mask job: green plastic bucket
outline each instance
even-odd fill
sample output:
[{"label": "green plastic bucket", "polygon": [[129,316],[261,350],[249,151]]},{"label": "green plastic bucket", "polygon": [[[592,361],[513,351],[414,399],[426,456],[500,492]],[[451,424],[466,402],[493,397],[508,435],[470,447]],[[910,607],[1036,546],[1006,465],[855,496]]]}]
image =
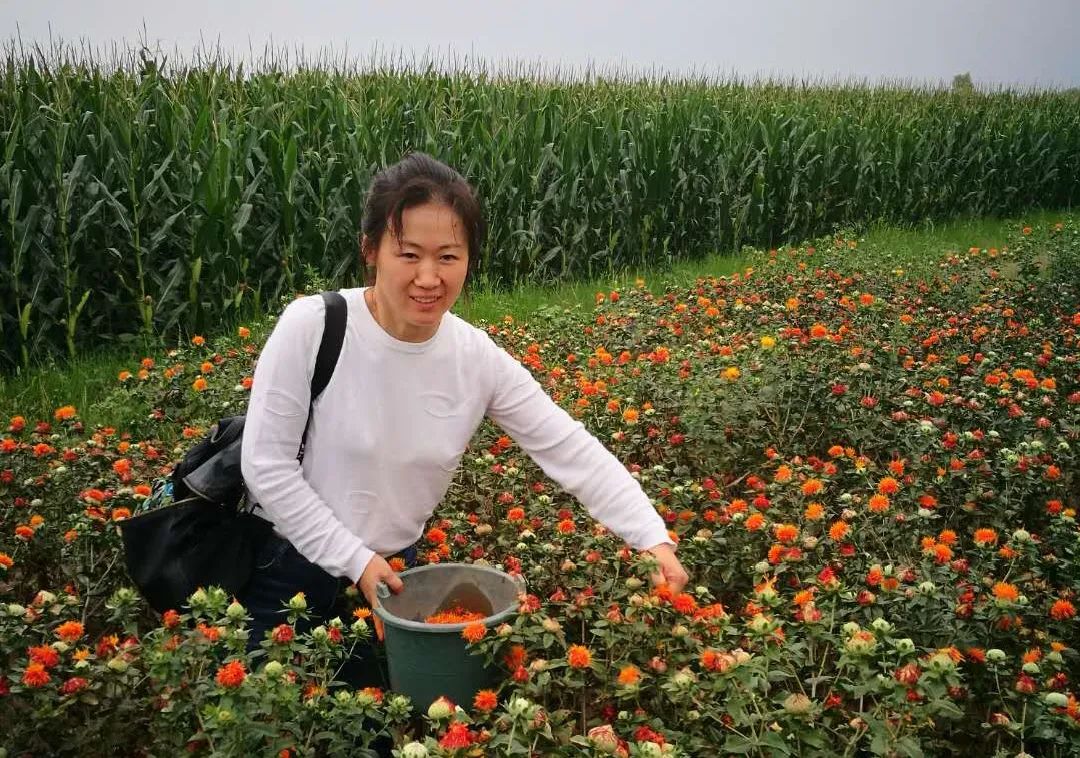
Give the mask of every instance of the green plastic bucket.
[{"label": "green plastic bucket", "polygon": [[525,590],[524,580],[487,566],[458,563],[442,563],[420,566],[399,573],[405,588],[395,595],[382,583],[378,588],[380,604],[374,611],[383,622],[391,689],[409,696],[418,710],[423,711],[440,696],[447,696],[452,702],[468,709],[477,691],[493,686],[498,680],[498,669],[486,666],[484,657],[469,653],[461,633],[467,623],[433,624],[424,621],[427,617],[455,606],[487,615],[481,621],[489,628],[501,623],[517,611],[519,594]]}]

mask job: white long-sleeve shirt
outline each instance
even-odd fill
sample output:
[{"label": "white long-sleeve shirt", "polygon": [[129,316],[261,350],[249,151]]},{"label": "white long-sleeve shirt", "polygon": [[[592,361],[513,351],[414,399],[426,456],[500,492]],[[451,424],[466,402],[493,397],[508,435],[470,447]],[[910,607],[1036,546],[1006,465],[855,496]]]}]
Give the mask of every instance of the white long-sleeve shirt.
[{"label": "white long-sleeve shirt", "polygon": [[584,504],[591,515],[634,548],[643,549],[671,542],[664,523],[635,479],[603,445],[550,398],[529,372],[481,331],[452,314],[445,314],[435,335],[422,344],[395,340],[374,319],[360,289],[343,290],[348,312],[346,334],[332,380],[315,403],[302,464],[295,459],[307,417],[311,379],[324,324],[324,302],[318,295],[297,299],[286,308],[257,362],[242,444],[242,471],[249,493],[282,535],[305,557],[332,575],[358,580],[374,553],[388,556],[415,542],[448,489],[462,454],[486,414],[507,432],[555,481]]}]

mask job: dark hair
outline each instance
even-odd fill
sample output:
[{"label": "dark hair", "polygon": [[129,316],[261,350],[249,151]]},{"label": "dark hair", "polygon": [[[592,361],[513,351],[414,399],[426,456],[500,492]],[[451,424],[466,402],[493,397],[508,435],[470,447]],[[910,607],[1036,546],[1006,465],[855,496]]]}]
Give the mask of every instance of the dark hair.
[{"label": "dark hair", "polygon": [[[481,248],[486,232],[486,226],[481,207],[474,190],[465,178],[451,167],[423,152],[413,152],[377,174],[372,181],[366,197],[361,227],[361,254],[377,249],[388,230],[394,237],[400,237],[402,230],[402,213],[409,208],[431,202],[444,203],[457,214],[467,236],[468,248],[468,273],[479,261]],[[373,283],[374,273],[369,270],[368,283]],[[364,237],[367,241],[367,250],[363,246]]]}]

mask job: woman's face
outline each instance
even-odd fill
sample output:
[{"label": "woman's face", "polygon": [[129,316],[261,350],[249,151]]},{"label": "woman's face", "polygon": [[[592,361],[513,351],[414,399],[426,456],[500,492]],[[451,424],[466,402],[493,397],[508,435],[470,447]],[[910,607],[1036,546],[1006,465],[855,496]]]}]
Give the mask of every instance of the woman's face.
[{"label": "woman's face", "polygon": [[373,288],[374,314],[377,321],[390,335],[402,341],[422,342],[434,336],[442,317],[453,305],[462,291],[468,268],[468,240],[462,224],[456,212],[446,204],[431,202],[403,210],[400,240],[387,228],[377,249],[365,251],[366,263],[375,267],[376,275]]}]

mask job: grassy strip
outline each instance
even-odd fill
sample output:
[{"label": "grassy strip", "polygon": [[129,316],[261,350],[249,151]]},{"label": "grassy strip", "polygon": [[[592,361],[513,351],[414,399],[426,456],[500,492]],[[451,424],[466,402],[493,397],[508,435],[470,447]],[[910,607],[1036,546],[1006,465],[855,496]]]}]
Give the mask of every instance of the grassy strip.
[{"label": "grassy strip", "polygon": [[[31,419],[48,418],[57,406],[75,404],[87,425],[123,426],[133,413],[144,413],[149,409],[109,408],[97,403],[116,382],[120,370],[135,370],[141,355],[126,349],[111,349],[83,355],[63,365],[48,363],[17,376],[0,376],[0,423],[16,413]],[[480,282],[457,304],[456,312],[471,323],[498,321],[508,314],[526,322],[544,308],[592,308],[596,292],[628,287],[641,277],[657,292],[669,285],[685,285],[699,277],[726,275],[742,269],[750,262],[747,256],[715,255],[704,260],[679,263],[672,268],[628,270],[587,281],[559,284],[551,287],[525,286],[502,292]],[[1025,224],[1038,226],[1080,217],[1080,211],[1038,211],[1022,219],[970,218],[943,224],[927,224],[905,228],[889,225],[874,225],[861,236],[857,253],[871,268],[884,257],[907,264],[933,260],[945,250],[965,250],[972,245],[984,248],[1001,245],[1008,235]]]}]

